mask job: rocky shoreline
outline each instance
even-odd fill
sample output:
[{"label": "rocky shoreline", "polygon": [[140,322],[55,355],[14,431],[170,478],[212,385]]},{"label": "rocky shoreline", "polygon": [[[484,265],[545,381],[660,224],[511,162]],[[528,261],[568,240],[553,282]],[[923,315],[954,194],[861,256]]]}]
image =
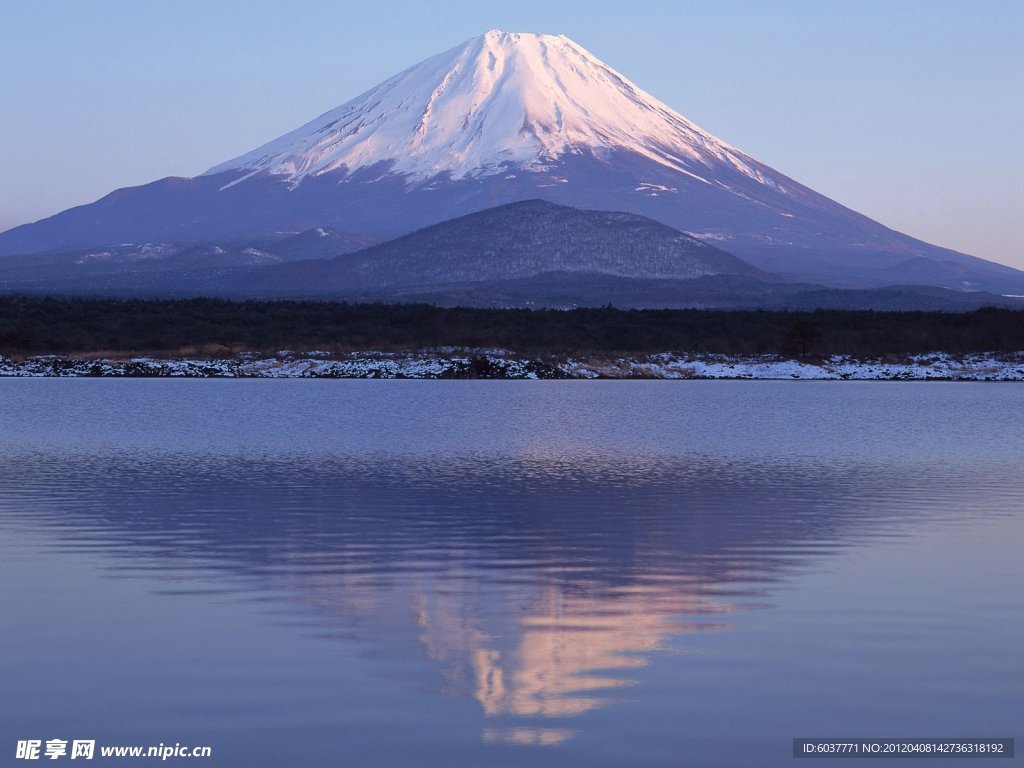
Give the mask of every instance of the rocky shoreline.
[{"label": "rocky shoreline", "polygon": [[279,352],[271,356],[248,353],[217,359],[195,359],[140,357],[86,359],[53,355],[13,358],[0,357],[0,377],[340,378],[365,379],[645,379],[776,380],[933,380],[956,381],[1024,381],[1024,353],[953,355],[938,353],[913,356],[901,359],[858,359],[842,356],[811,360],[797,360],[771,356],[749,357],[664,353],[634,357],[608,357],[522,356],[500,350],[439,350],[395,353],[365,352],[340,355],[323,352]]}]

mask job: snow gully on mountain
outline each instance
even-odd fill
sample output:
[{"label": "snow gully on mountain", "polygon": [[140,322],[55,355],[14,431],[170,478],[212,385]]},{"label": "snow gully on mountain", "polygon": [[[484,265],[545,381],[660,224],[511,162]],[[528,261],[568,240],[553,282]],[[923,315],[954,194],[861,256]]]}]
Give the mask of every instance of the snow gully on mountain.
[{"label": "snow gully on mountain", "polygon": [[367,92],[290,133],[240,157],[208,170],[206,176],[233,170],[266,171],[297,183],[307,176],[392,162],[391,171],[408,175],[410,182],[422,182],[444,172],[454,179],[502,174],[509,166],[538,170],[563,155],[614,150],[630,151],[708,184],[700,169],[725,163],[762,183],[781,190],[782,184],[754,167],[757,162],[697,126],[644,91],[565,36],[513,33],[494,30],[412,67]]}]

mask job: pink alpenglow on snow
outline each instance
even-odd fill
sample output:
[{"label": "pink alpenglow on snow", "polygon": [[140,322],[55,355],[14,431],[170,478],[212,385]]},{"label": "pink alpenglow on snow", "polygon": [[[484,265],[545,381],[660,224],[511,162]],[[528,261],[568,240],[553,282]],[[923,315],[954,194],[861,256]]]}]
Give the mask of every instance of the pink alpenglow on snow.
[{"label": "pink alpenglow on snow", "polygon": [[627,150],[710,184],[699,169],[723,162],[764,183],[777,184],[753,167],[755,161],[699,127],[629,81],[567,37],[492,30],[402,72],[378,86],[301,127],[253,151],[208,170],[207,175],[238,169],[265,170],[297,182],[306,176],[338,170],[353,170],[391,160],[393,171],[410,175],[410,181],[424,181],[446,171],[454,179],[500,174],[509,165],[544,171],[547,162],[582,151]]}]

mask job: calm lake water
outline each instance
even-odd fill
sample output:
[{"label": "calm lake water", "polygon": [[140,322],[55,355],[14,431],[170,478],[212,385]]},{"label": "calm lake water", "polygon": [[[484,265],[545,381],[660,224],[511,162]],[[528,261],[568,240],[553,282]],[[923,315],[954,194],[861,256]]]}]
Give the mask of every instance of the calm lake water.
[{"label": "calm lake water", "polygon": [[740,382],[455,382],[20,380],[0,384],[0,765],[13,764],[17,739],[95,739],[98,744],[210,744],[213,760],[167,762],[225,766],[790,766],[793,737],[1023,737],[1024,700],[1024,385]]}]

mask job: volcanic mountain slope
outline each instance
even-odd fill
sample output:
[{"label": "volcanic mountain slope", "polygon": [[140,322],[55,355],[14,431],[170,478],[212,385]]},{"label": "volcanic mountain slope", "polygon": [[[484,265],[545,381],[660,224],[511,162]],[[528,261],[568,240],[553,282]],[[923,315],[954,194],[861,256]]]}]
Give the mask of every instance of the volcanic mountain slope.
[{"label": "volcanic mountain slope", "polygon": [[494,30],[414,66],[292,132],[192,179],[172,178],[113,193],[97,202],[0,235],[0,255],[126,241],[225,239],[260,231],[330,226],[387,237],[508,202],[537,198],[575,207],[636,213],[691,233],[765,269],[792,277],[843,286],[885,285],[922,279],[931,284],[964,289],[1024,293],[1024,273],[921,242],[893,231],[810,190],[699,128],[565,37],[501,32]]}]

